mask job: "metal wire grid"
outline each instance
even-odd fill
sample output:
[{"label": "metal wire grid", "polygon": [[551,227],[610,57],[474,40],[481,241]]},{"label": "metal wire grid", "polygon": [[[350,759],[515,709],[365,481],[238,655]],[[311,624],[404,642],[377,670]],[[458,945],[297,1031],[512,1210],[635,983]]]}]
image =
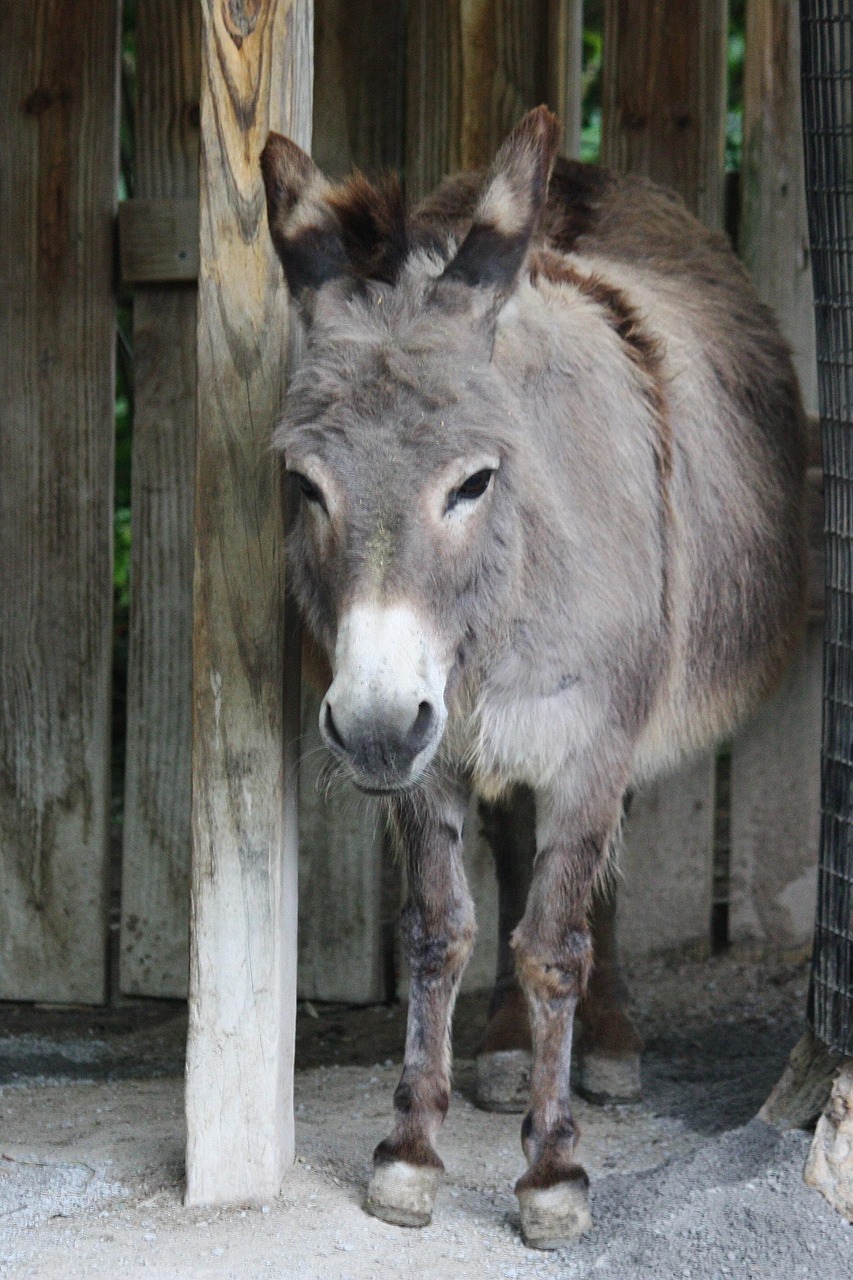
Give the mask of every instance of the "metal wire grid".
[{"label": "metal wire grid", "polygon": [[814,286],[826,523],[826,576],[821,843],[816,921],[808,1016],[816,1035],[834,1050],[853,1055],[853,0],[801,0],[803,118],[807,192]]}]

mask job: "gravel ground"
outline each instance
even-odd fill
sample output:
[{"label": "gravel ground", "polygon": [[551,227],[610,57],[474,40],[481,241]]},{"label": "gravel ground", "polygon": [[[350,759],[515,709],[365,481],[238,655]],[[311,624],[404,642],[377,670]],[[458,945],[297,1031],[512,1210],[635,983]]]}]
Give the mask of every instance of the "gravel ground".
[{"label": "gravel ground", "polygon": [[183,1136],[181,1070],[186,1021],[183,1006],[141,1001],[108,1011],[63,1011],[0,1005],[0,1275],[62,1280],[72,1277],[248,1278],[278,1276],[368,1280],[373,1276],[462,1277],[661,1280],[671,1277],[850,1280],[853,1270],[853,1229],[801,1181],[809,1134],[780,1134],[751,1118],[773,1084],[800,1029],[805,980],[803,966],[751,964],[725,957],[702,964],[688,961],[639,964],[630,976],[636,1016],[646,1039],[643,1104],[600,1109],[577,1102],[581,1158],[592,1176],[593,1232],[555,1255],[527,1250],[519,1241],[513,1184],[522,1167],[517,1116],[483,1115],[468,1100],[474,1048],[485,1018],[484,999],[464,999],[457,1017],[455,1092],[440,1146],[448,1171],[431,1228],[403,1231],[365,1216],[360,1209],[372,1147],[387,1129],[402,1040],[402,1010],[304,1007],[300,1014],[296,1089],[298,1160],[278,1198],[267,1205],[215,1211],[182,1208]]}]

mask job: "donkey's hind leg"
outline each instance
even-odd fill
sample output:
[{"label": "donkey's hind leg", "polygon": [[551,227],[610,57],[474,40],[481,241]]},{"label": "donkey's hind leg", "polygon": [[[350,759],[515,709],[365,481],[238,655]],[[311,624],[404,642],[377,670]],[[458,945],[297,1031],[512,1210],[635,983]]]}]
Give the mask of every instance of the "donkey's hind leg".
[{"label": "donkey's hind leg", "polygon": [[444,1166],[433,1145],[447,1111],[450,1097],[450,1022],[461,976],[473,946],[475,930],[474,909],[462,866],[462,827],[467,797],[449,786],[441,797],[399,798],[391,803],[398,840],[406,860],[409,899],[402,916],[403,938],[410,971],[410,991],[403,1073],[394,1095],[395,1123],[391,1135],[377,1146],[365,1207],[371,1214],[399,1226],[427,1226]]},{"label": "donkey's hind leg", "polygon": [[[509,941],[512,932],[521,919],[530,886],[535,852],[535,803],[532,791],[519,785],[502,801],[479,804],[482,831],[494,855],[499,909],[497,974],[485,1034],[476,1060],[474,1102],[483,1109],[501,1112],[523,1112],[528,1104],[532,1056],[532,1042],[526,1002],[516,975],[515,961]],[[626,1010],[627,992],[619,971],[615,931],[616,889],[603,881],[594,890],[590,918],[594,963],[587,992],[577,1011],[583,1029],[579,1038],[575,1089],[590,1101],[597,1103],[636,1101],[640,1096],[640,1064],[641,1042]]]},{"label": "donkey's hind leg", "polygon": [[592,1103],[633,1102],[641,1098],[641,1063],[642,1041],[627,1012],[627,991],[619,969],[615,931],[616,899],[615,885],[605,880],[595,886],[590,918],[593,947],[593,966],[586,992],[579,1005],[577,1015],[581,1025],[577,1046],[577,1067],[574,1086],[577,1092]]},{"label": "donkey's hind leg", "polygon": [[475,1064],[474,1102],[483,1109],[501,1112],[524,1112],[528,1103],[532,1057],[532,1042],[525,998],[517,979],[515,961],[510,942],[511,933],[522,917],[530,885],[535,849],[535,807],[533,793],[527,788],[519,786],[499,802],[480,802],[479,811],[483,834],[493,854],[498,890],[498,950],[496,979],[491,1000],[488,1025]]}]

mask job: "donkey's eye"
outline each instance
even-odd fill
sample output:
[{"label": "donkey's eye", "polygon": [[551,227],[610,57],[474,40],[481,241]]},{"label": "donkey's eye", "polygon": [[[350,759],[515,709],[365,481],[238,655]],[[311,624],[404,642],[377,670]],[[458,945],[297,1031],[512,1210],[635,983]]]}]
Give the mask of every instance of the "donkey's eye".
[{"label": "donkey's eye", "polygon": [[300,473],[294,473],[298,480],[300,489],[305,498],[310,502],[317,504],[325,508],[325,502],[321,491],[318,486],[304,475]]},{"label": "donkey's eye", "polygon": [[484,468],[469,476],[450,496],[448,504],[448,510],[452,509],[458,502],[471,502],[483,496],[488,488],[495,470],[491,468]]}]

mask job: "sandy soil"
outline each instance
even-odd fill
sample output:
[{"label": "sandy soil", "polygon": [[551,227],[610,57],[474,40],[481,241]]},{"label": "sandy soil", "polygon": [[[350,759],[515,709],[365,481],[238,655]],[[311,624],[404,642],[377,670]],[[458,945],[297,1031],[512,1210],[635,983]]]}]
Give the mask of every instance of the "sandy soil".
[{"label": "sandy soil", "polygon": [[753,965],[722,957],[709,962],[649,963],[631,974],[636,1013],[646,1039],[643,1104],[604,1109],[576,1104],[582,1135],[579,1155],[593,1178],[594,1231],[571,1248],[545,1255],[520,1244],[512,1185],[522,1168],[517,1116],[483,1115],[468,1101],[472,1056],[485,1016],[485,1000],[468,997],[457,1012],[455,1093],[440,1147],[448,1172],[431,1228],[407,1232],[368,1218],[360,1209],[372,1147],[387,1129],[402,1040],[402,1009],[303,1008],[299,1021],[297,1095],[298,1161],[275,1202],[214,1212],[182,1208],[183,1136],[181,1070],[186,1021],[183,1006],[141,1001],[108,1011],[59,1011],[0,1005],[0,1276],[180,1278],[323,1277],[364,1280],[374,1277],[556,1277],[607,1280],[665,1280],[669,1277],[848,1280],[853,1273],[853,1230],[800,1178],[810,1136],[777,1133],[752,1119],[799,1034],[806,980],[802,966]]}]

